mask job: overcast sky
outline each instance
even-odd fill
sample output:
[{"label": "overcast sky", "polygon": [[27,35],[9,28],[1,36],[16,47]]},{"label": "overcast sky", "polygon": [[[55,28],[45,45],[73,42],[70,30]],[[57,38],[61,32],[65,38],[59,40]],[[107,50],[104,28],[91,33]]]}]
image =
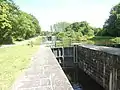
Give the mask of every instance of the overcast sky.
[{"label": "overcast sky", "polygon": [[87,21],[91,25],[95,27],[102,27],[102,26],[107,18],[109,17],[109,13],[112,7],[120,2],[119,0],[14,0],[15,2],[20,8],[22,10],[32,14],[38,19],[40,24],[42,28],[42,30],[50,30],[49,26],[55,23],[63,21],[70,22],[70,23],[78,21]]}]

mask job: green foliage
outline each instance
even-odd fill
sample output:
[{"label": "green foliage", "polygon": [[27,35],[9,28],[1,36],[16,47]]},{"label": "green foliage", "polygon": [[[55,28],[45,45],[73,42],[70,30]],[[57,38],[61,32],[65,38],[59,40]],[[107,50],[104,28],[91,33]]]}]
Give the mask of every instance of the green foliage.
[{"label": "green foliage", "polygon": [[106,36],[96,36],[91,38],[88,40],[94,41],[95,44],[100,45],[105,45],[110,46],[116,44],[120,44],[120,37],[116,37]]},{"label": "green foliage", "polygon": [[94,32],[94,35],[97,36],[101,36],[103,32],[103,29],[101,28],[93,28]]},{"label": "green foliage", "polygon": [[0,3],[0,44],[4,44],[4,43],[8,44],[13,42],[13,40],[11,39],[18,40],[22,40],[30,38],[36,36],[40,35],[40,32],[41,28],[40,28],[38,20],[32,15],[26,13],[18,9],[18,8],[14,3],[13,1],[9,0],[1,0]]},{"label": "green foliage", "polygon": [[[64,26],[60,25],[64,23],[61,23],[55,24],[53,25],[57,27],[58,25],[59,27],[59,29],[56,29],[55,33],[54,31],[54,35],[56,35],[58,39],[64,40],[62,39],[67,38],[73,41],[76,41],[87,40],[88,37],[94,36],[94,28],[93,28],[85,21],[81,21],[83,22],[75,22],[69,25],[67,23],[68,26],[65,28],[62,27]],[[62,28],[64,29],[59,30],[61,29],[60,28]],[[61,32],[60,33],[61,30],[63,31]],[[96,33],[98,33],[97,30]]]},{"label": "green foliage", "polygon": [[66,47],[71,45],[72,41],[70,38],[65,37],[61,40],[63,41],[57,42],[56,41],[56,46],[59,47],[63,46]]},{"label": "green foliage", "polygon": [[[65,37],[72,38],[72,40],[79,40],[77,41],[81,40],[85,40],[90,38],[88,37],[99,36],[106,36],[119,37],[120,35],[120,3],[118,4],[111,9],[109,19],[107,20],[106,21],[103,27],[104,28],[96,28],[92,27],[85,21],[79,22],[75,22],[69,25],[64,29],[62,29],[60,28],[63,26],[59,25],[55,25],[54,28],[55,26],[55,31],[57,31],[59,33],[61,30],[63,30],[63,31],[65,35]],[[60,34],[58,34],[56,34],[58,35]],[[62,36],[61,38],[63,38]]]},{"label": "green foliage", "polygon": [[[41,36],[51,36],[52,34],[51,32],[47,31],[41,31]],[[55,35],[57,35],[57,33],[53,33]]]},{"label": "green foliage", "polygon": [[21,40],[27,39],[32,37],[37,36],[40,34],[40,29],[41,31],[39,24],[37,20],[34,16],[21,11],[20,10],[18,16],[17,14],[16,22],[14,22],[13,27],[14,27],[13,30],[14,31],[13,34],[12,34],[15,40],[18,40],[21,39],[19,40],[23,39]]},{"label": "green foliage", "polygon": [[41,36],[37,36],[39,37],[35,38],[35,40],[31,40],[34,46],[35,45],[40,45],[42,41],[42,37]]},{"label": "green foliage", "polygon": [[20,18],[17,19],[17,23],[15,24],[16,26],[17,27],[13,28],[14,32],[13,36],[15,40],[16,38],[16,40],[20,38],[25,39],[27,39],[34,36],[35,34],[35,29],[33,24],[32,23],[32,19],[31,21],[32,17],[30,15],[24,12],[19,12],[21,13],[17,16]]},{"label": "green foliage", "polygon": [[1,11],[0,16],[0,43],[4,43],[4,40],[7,39],[11,32],[11,28],[12,28],[10,23],[11,23],[8,18],[9,16],[9,7],[8,3],[4,2],[0,2],[0,13]]},{"label": "green foliage", "polygon": [[64,32],[60,32],[56,35],[58,39],[63,39],[61,38],[65,37],[65,33]]},{"label": "green foliage", "polygon": [[116,36],[114,37],[119,36],[120,36],[120,3],[118,4],[111,9],[109,19],[107,20],[106,21],[104,25],[104,30],[106,35],[112,36]]},{"label": "green foliage", "polygon": [[116,37],[116,38],[111,39],[111,41],[117,44],[120,44],[120,37]]},{"label": "green foliage", "polygon": [[81,21],[83,22],[76,22],[71,24],[70,26],[66,27],[66,31],[72,31],[77,32],[82,34],[80,35],[84,35],[93,36],[94,34],[94,32],[91,26],[89,26],[89,24],[85,21]]},{"label": "green foliage", "polygon": [[57,23],[52,26],[51,27],[51,31],[60,32],[66,31],[65,30],[65,28],[70,25],[69,23],[65,22],[61,22]]}]

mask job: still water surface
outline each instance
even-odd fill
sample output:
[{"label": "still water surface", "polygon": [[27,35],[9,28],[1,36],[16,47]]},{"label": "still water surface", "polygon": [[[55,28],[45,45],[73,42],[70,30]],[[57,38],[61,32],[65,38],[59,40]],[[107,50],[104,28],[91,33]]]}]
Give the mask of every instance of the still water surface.
[{"label": "still water surface", "polygon": [[103,90],[105,89],[101,86],[91,78],[85,73],[81,70],[78,68],[71,68],[67,69],[63,69],[66,75],[74,89],[75,90]]}]

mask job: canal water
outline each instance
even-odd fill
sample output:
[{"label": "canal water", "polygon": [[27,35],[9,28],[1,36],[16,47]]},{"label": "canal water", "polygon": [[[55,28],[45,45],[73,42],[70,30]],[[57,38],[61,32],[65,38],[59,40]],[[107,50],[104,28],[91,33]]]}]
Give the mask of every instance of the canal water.
[{"label": "canal water", "polygon": [[77,43],[85,45],[88,44],[100,46],[105,46],[109,47],[120,48],[120,43],[119,42],[117,43],[114,42],[109,40],[103,40],[105,39],[101,40],[94,40],[80,41],[72,41],[72,42],[69,40],[61,41],[56,43],[57,48],[58,47],[63,46],[65,47],[70,46],[74,43]]},{"label": "canal water", "polygon": [[97,83],[85,73],[81,70],[80,71],[79,67],[75,67],[77,68],[63,68],[63,70],[65,73],[70,82],[74,89],[75,90],[104,90],[104,88]]}]

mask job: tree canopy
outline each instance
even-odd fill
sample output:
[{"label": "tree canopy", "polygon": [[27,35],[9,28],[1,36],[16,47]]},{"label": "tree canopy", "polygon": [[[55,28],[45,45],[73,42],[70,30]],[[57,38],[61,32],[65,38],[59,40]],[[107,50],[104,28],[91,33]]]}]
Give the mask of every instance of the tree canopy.
[{"label": "tree canopy", "polygon": [[90,36],[94,35],[94,31],[92,27],[87,23],[89,22],[83,21],[81,22],[75,22],[70,25],[67,27],[66,26],[66,30],[65,28],[66,32],[71,31],[78,32],[81,36],[84,35],[82,36],[86,35]]},{"label": "tree canopy", "polygon": [[51,27],[52,31],[58,32],[62,32],[66,30],[64,29],[71,24],[70,23],[64,22],[59,22],[57,23],[52,26]]},{"label": "tree canopy", "polygon": [[103,27],[105,34],[109,36],[116,36],[114,37],[119,36],[120,36],[120,3],[118,4],[111,9],[109,19],[108,17],[108,21],[107,19]]},{"label": "tree canopy", "polygon": [[[95,28],[91,27],[88,22],[84,21],[80,21],[82,22],[75,22],[71,24],[68,24],[64,22],[65,23],[58,23],[53,25],[57,27],[56,29],[55,27],[55,32],[57,32],[56,35],[59,40],[60,40],[65,37],[69,38],[73,40],[80,40],[80,38],[84,36],[89,36],[87,37],[97,35],[98,33],[101,29],[97,29],[97,27],[95,31]],[[64,28],[63,24],[67,24],[66,25]]]},{"label": "tree canopy", "polygon": [[12,0],[0,0],[0,44],[8,43],[12,43],[12,40],[22,40],[30,38],[36,36],[40,34],[41,28],[40,28],[38,20],[32,15],[22,11],[16,6]]}]

